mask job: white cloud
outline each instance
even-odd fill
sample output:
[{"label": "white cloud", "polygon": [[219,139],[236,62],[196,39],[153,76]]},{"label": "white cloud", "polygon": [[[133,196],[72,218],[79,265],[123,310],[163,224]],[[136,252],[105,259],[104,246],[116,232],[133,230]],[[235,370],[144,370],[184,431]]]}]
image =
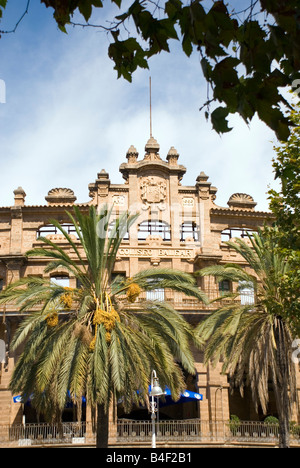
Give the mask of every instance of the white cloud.
[{"label": "white cloud", "polygon": [[149,135],[149,99],[148,78],[152,75],[153,117],[153,134],[160,144],[160,157],[165,158],[170,147],[174,145],[180,154],[180,163],[186,166],[187,172],[182,184],[193,185],[198,174],[204,169],[212,184],[218,187],[217,204],[225,206],[231,194],[237,192],[250,193],[258,203],[258,209],[267,209],[266,193],[268,184],[273,180],[271,163],[273,134],[258,120],[254,121],[250,129],[239,118],[234,118],[234,131],[220,137],[211,129],[211,124],[206,122],[199,108],[206,98],[206,90],[197,54],[188,59],[176,53],[161,55],[150,61],[151,71],[137,71],[131,84],[122,79],[117,80],[113,65],[107,55],[107,41],[105,35],[94,31],[76,29],[67,36],[51,31],[51,44],[46,36],[38,42],[22,45],[22,32],[14,39],[15,49],[6,54],[3,66],[9,81],[7,103],[0,106],[0,153],[1,169],[0,206],[13,204],[13,190],[21,185],[27,193],[27,204],[43,204],[48,191],[54,187],[71,187],[80,202],[88,201],[88,184],[93,181],[103,167],[109,172],[112,183],[120,183],[122,179],[118,171],[119,165],[126,160],[126,151],[132,143],[143,157],[144,147]]}]

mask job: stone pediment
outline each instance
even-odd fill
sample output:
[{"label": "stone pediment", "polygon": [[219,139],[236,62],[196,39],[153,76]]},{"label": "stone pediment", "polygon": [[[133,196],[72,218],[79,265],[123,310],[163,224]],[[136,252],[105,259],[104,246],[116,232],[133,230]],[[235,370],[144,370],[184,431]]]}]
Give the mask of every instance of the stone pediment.
[{"label": "stone pediment", "polygon": [[45,198],[49,205],[62,204],[73,204],[76,200],[77,199],[72,190],[68,188],[54,188],[49,191],[47,196]]},{"label": "stone pediment", "polygon": [[255,206],[257,205],[252,196],[249,195],[244,193],[236,193],[232,195],[228,201],[228,206],[231,208],[235,209],[239,209],[254,210]]}]

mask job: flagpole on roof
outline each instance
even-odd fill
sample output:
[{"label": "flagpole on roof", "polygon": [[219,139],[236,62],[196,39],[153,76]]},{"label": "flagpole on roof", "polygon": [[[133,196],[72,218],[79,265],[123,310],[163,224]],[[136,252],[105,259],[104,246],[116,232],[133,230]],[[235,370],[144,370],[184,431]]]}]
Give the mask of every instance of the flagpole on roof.
[{"label": "flagpole on roof", "polygon": [[149,87],[150,103],[150,138],[152,138],[152,91],[151,87],[152,89],[151,82],[151,75],[149,78]]}]

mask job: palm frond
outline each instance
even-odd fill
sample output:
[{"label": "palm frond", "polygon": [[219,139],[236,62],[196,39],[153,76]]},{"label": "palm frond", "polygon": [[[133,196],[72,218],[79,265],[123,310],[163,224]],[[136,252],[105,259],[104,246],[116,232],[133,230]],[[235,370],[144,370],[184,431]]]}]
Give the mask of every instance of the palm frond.
[{"label": "palm frond", "polygon": [[[245,375],[248,376],[248,383],[251,387],[253,399],[256,406],[260,403],[265,413],[267,411],[268,399],[268,380],[272,378],[275,393],[279,392],[278,388],[285,381],[291,390],[291,400],[296,402],[295,389],[295,370],[292,365],[289,355],[292,341],[292,335],[288,321],[284,320],[285,312],[279,286],[282,277],[289,267],[286,263],[284,257],[279,254],[267,233],[260,231],[251,238],[249,244],[240,239],[226,243],[244,258],[254,273],[250,275],[240,267],[232,265],[218,265],[205,268],[197,273],[202,276],[210,275],[215,277],[218,281],[225,279],[239,283],[236,293],[228,294],[227,301],[231,295],[232,301],[215,312],[198,325],[195,332],[202,343],[206,362],[211,361],[215,364],[223,360],[222,370],[228,374],[232,382],[240,387],[241,393],[245,384]],[[254,287],[256,298],[254,303],[248,306],[244,306],[235,302],[236,295],[248,287]],[[284,369],[285,377],[281,375]],[[279,414],[282,409],[278,408]]]},{"label": "palm frond", "polygon": [[[26,253],[30,257],[42,257],[47,260],[46,274],[62,268],[80,282],[80,288],[72,288],[72,309],[55,318],[54,325],[48,318],[54,310],[59,313],[64,309],[62,297],[67,294],[66,289],[47,279],[31,277],[25,278],[10,286],[0,294],[0,303],[14,302],[24,314],[24,320],[14,336],[12,345],[15,350],[22,344],[24,351],[16,366],[12,381],[12,388],[23,395],[36,394],[33,400],[37,408],[49,414],[63,409],[69,391],[74,399],[85,394],[89,405],[105,404],[107,410],[112,396],[123,397],[125,407],[129,410],[133,402],[148,404],[148,390],[151,370],[156,369],[162,385],[170,388],[174,398],[178,398],[184,386],[183,368],[191,373],[195,373],[193,356],[190,347],[191,342],[197,343],[197,338],[185,320],[171,305],[164,302],[144,302],[142,310],[135,314],[117,305],[117,300],[134,281],[146,291],[158,288],[170,288],[207,303],[206,295],[197,287],[196,280],[192,275],[181,271],[161,268],[141,271],[129,279],[112,281],[112,274],[119,246],[124,236],[138,217],[126,212],[114,221],[111,209],[104,205],[97,210],[93,205],[85,215],[76,206],[68,215],[75,228],[78,240],[74,240],[56,220],[51,221],[65,238],[66,249],[46,238],[40,238],[41,246]],[[114,311],[114,320],[103,319]],[[40,308],[37,312],[32,312],[34,307]]]},{"label": "palm frond", "polygon": [[134,280],[140,284],[144,284],[145,286],[149,283],[161,280],[168,280],[187,283],[193,285],[197,284],[195,278],[189,273],[184,272],[180,270],[173,269],[167,268],[149,268],[151,269],[146,269],[139,272],[134,275]]},{"label": "palm frond", "polygon": [[252,282],[256,281],[256,278],[248,273],[238,265],[226,264],[224,265],[213,265],[202,269],[195,273],[199,276],[214,276],[218,282],[225,280],[233,281],[240,282],[238,281]]}]

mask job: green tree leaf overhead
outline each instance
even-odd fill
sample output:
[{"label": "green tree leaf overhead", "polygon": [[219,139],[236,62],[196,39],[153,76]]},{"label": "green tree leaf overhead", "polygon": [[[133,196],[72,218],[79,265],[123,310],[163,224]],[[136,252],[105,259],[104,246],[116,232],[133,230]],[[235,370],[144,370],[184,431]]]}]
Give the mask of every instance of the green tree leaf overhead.
[{"label": "green tree leaf overhead", "polygon": [[295,104],[290,116],[295,125],[287,142],[284,142],[275,148],[276,155],[273,161],[273,166],[276,180],[280,181],[280,190],[269,190],[270,208],[276,217],[276,224],[280,231],[280,244],[282,248],[299,255],[300,249],[300,188],[300,113],[299,104]]},{"label": "green tree leaf overhead", "polygon": [[[135,0],[128,4],[121,0],[110,0],[120,8],[117,15],[111,14],[110,22],[100,21],[99,10],[110,7],[99,0],[40,0],[46,7],[53,9],[53,17],[62,31],[67,32],[69,26],[97,27],[107,31],[111,38],[107,54],[114,62],[118,77],[131,81],[133,73],[139,68],[148,68],[151,57],[162,52],[169,52],[171,40],[180,42],[183,53],[189,57],[194,53],[199,54],[204,77],[208,84],[208,93],[207,100],[200,108],[206,108],[206,116],[211,118],[213,128],[220,133],[229,131],[227,120],[229,114],[239,114],[248,125],[255,114],[272,129],[280,141],[288,140],[292,123],[284,111],[290,106],[281,92],[281,88],[294,87],[300,76],[300,58],[299,29],[300,21],[298,0],[250,0],[241,7],[240,2],[233,0],[227,2],[223,0],[213,1],[193,0],[189,3],[182,0],[153,1],[145,0]],[[76,13],[82,16],[82,24],[73,20]],[[7,0],[0,0],[0,13],[5,8]],[[92,22],[94,9],[98,10],[96,25]]]},{"label": "green tree leaf overhead", "polygon": [[300,289],[300,185],[300,118],[299,103],[293,106],[290,117],[294,124],[294,126],[287,142],[283,142],[275,148],[276,156],[274,157],[273,164],[275,178],[280,184],[279,190],[273,189],[269,191],[270,208],[275,216],[276,235],[278,243],[278,249],[281,254],[287,258],[291,266],[290,271],[285,275],[284,280],[281,286],[283,296],[292,302],[288,308],[291,316],[296,316],[300,317],[299,293]]}]

